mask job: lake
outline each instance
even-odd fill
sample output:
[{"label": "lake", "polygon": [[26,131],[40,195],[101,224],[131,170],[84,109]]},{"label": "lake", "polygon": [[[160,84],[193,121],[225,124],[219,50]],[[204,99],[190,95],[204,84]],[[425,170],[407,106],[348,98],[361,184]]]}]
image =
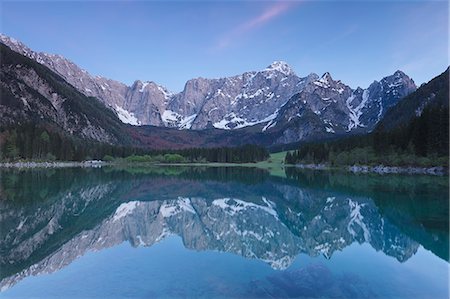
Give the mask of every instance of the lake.
[{"label": "lake", "polygon": [[449,228],[448,177],[353,174],[340,172],[287,169],[284,177],[273,176],[261,169],[231,167],[158,167],[121,169],[105,167],[100,169],[83,168],[15,170],[1,170],[0,175],[0,298],[282,298],[449,298]]}]

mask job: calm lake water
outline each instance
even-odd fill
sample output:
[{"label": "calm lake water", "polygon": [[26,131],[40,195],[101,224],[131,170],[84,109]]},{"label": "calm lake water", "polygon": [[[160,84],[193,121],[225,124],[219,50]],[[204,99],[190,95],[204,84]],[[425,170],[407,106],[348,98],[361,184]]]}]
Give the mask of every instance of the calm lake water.
[{"label": "calm lake water", "polygon": [[0,171],[0,298],[199,298],[449,298],[449,228],[448,177],[357,175],[342,173],[287,170],[287,178],[274,177],[262,170],[247,168],[193,168],[173,167],[169,168],[10,170]]}]

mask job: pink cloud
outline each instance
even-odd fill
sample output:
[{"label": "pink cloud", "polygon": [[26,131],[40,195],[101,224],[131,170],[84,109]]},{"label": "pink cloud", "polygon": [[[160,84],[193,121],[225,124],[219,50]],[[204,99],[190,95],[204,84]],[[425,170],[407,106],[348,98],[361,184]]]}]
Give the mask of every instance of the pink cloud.
[{"label": "pink cloud", "polygon": [[236,27],[222,36],[217,45],[217,48],[221,49],[229,46],[232,40],[247,33],[268,23],[272,20],[280,16],[294,6],[300,2],[294,1],[280,1],[274,3],[261,13],[248,21],[237,25]]}]

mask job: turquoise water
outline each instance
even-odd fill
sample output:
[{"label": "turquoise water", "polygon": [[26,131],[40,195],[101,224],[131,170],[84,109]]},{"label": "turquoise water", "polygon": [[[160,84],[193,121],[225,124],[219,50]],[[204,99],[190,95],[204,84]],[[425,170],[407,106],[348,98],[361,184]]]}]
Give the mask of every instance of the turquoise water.
[{"label": "turquoise water", "polygon": [[0,276],[1,298],[320,298],[449,298],[449,232],[448,177],[404,176],[354,175],[342,173],[288,170],[285,178],[274,177],[261,170],[246,168],[171,168],[18,170],[0,171]]}]

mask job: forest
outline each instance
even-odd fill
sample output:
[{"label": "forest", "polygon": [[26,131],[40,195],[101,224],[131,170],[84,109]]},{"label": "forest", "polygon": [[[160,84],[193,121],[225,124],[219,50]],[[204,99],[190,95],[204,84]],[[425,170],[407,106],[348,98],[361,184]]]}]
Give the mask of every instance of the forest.
[{"label": "forest", "polygon": [[8,162],[22,160],[45,161],[70,161],[103,160],[111,161],[118,158],[126,158],[126,162],[148,162],[171,163],[211,162],[232,163],[243,163],[263,161],[269,157],[268,151],[263,147],[255,145],[245,145],[237,147],[194,148],[171,150],[151,150],[143,147],[119,146],[82,139],[62,133],[49,126],[32,124],[23,125],[0,129],[0,161]]},{"label": "forest", "polygon": [[448,166],[449,144],[449,110],[447,105],[432,105],[425,108],[419,116],[413,117],[408,123],[386,130],[382,123],[370,134],[350,137],[333,141],[302,144],[296,151],[286,153],[285,164],[291,164],[301,163],[306,164],[328,164],[332,166],[351,165],[376,165],[380,164],[394,166]]}]

